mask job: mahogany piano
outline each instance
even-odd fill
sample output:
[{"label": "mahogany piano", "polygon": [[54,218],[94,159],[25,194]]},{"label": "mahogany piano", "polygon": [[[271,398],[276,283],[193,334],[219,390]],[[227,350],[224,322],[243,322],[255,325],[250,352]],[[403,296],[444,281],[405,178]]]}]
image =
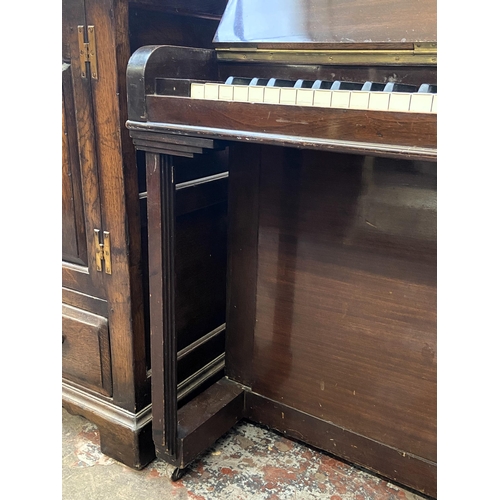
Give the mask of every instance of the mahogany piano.
[{"label": "mahogany piano", "polygon": [[152,368],[153,434],[158,455],[176,467],[174,479],[199,455],[242,418],[264,425],[430,496],[436,497],[436,257],[437,57],[435,0],[413,2],[354,0],[229,0],[214,38],[214,49],[148,45],[137,50],[128,62],[128,129],[137,149],[146,152]]}]

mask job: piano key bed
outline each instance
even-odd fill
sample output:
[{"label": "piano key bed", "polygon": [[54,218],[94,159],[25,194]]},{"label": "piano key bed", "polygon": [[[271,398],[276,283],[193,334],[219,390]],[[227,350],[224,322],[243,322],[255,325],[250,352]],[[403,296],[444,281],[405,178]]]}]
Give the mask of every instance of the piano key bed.
[{"label": "piano key bed", "polygon": [[230,77],[223,83],[217,83],[211,82],[191,84],[191,98],[197,99],[306,106],[311,106],[325,108],[335,108],[422,113],[437,113],[437,85],[423,84],[419,86],[409,85],[391,82],[387,83],[367,82],[363,83],[339,81],[329,82],[320,80],[312,81],[302,80],[292,81],[273,78],[267,79]]}]

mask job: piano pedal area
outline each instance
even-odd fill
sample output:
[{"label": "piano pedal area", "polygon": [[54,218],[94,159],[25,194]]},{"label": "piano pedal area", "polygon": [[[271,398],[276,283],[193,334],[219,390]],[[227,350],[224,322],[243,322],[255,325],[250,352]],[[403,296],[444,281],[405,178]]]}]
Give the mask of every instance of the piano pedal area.
[{"label": "piano pedal area", "polygon": [[288,80],[273,78],[245,78],[230,76],[224,83],[208,82],[191,84],[190,95],[192,99],[212,100],[274,104],[297,106],[310,106],[324,108],[332,108],[419,113],[437,113],[437,85],[424,83],[419,86],[392,82],[382,83],[368,81],[363,83],[337,80],[333,82],[318,80]]}]

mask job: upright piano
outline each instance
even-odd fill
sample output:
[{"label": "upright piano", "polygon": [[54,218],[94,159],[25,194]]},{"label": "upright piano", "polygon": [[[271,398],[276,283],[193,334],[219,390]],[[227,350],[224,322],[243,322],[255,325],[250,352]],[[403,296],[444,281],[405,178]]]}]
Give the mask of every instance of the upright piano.
[{"label": "upright piano", "polygon": [[173,478],[178,478],[190,463],[242,418],[264,425],[430,496],[436,497],[436,259],[437,57],[435,0],[408,2],[397,0],[229,0],[213,41],[214,49],[160,45],[140,47],[132,56],[127,69],[128,128],[136,148],[146,152],[152,369],[153,432],[157,455],[176,467]]}]

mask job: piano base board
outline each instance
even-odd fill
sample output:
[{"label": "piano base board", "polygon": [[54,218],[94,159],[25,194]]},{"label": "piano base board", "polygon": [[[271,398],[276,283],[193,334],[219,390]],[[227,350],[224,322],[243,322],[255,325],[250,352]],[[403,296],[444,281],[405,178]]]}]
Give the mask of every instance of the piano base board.
[{"label": "piano base board", "polygon": [[157,456],[182,470],[188,467],[196,458],[234,425],[243,419],[270,428],[290,438],[295,439],[369,470],[386,478],[434,498],[436,497],[437,464],[378,442],[253,392],[248,387],[244,387],[226,377],[217,382],[195,399],[183,407],[179,414],[179,424],[178,453],[175,458],[163,452],[162,447],[157,445]]},{"label": "piano base board", "polygon": [[318,418],[250,391],[245,393],[245,418],[252,422],[260,424],[279,432],[287,437],[295,439],[369,470],[373,473],[381,475],[403,485],[404,488],[410,487],[426,495],[436,498],[437,464],[421,458],[390,447]]}]

